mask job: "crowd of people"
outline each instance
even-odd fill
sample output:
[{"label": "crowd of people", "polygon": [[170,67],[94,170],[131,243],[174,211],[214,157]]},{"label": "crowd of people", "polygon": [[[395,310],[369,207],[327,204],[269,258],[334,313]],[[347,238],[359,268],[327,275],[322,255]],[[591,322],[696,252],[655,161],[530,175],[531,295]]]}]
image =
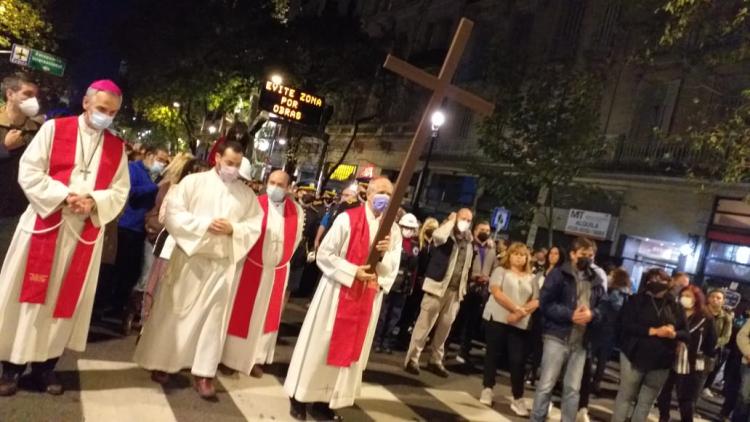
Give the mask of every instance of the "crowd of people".
[{"label": "crowd of people", "polygon": [[[291,294],[315,292],[294,350],[284,388],[290,399],[291,416],[304,420],[309,410],[318,419],[339,420],[333,409],[354,405],[370,351],[388,354],[404,350],[403,371],[417,377],[423,369],[442,377],[452,376],[445,364],[449,342],[459,344],[455,360],[461,365],[482,365],[484,374],[476,392],[481,403],[492,407],[498,366],[508,365],[512,392],[511,411],[539,422],[547,419],[555,390],[560,389],[562,421],[588,421],[588,398],[602,391],[607,365],[619,351],[619,378],[613,421],[644,421],[655,405],[662,420],[668,421],[674,392],[682,421],[693,420],[699,396],[713,397],[712,387],[721,374],[724,401],[720,416],[746,422],[750,407],[750,324],[745,313],[725,308],[723,290],[702,291],[685,273],[667,274],[663,269],[651,268],[635,286],[624,268],[597,266],[597,243],[584,237],[572,240],[567,251],[560,245],[533,251],[524,244],[493,236],[490,224],[465,207],[442,219],[418,217],[401,209],[388,237],[373,245],[383,213],[388,209],[394,187],[384,176],[353,184],[338,192],[295,183],[282,169],[271,172],[265,181],[253,180],[243,143],[248,134],[239,125],[214,144],[209,163],[183,152],[171,155],[166,149],[126,144],[108,130],[122,103],[122,93],[112,81],[95,81],[85,95],[82,115],[40,122],[36,83],[22,75],[6,78],[1,85],[6,104],[0,110],[0,169],[6,180],[0,205],[0,246],[8,250],[0,277],[0,396],[15,395],[28,364],[30,385],[54,395],[64,393],[54,368],[64,349],[84,351],[90,319],[116,318],[124,334],[140,331],[134,361],[151,372],[152,381],[164,385],[177,372],[190,367],[197,393],[206,400],[216,400],[214,380],[217,371],[263,377],[265,365],[272,363],[283,311]],[[380,254],[376,265],[367,262],[371,246]],[[533,385],[533,406],[524,398]],[[425,367],[419,362],[423,349],[428,349]]]}]

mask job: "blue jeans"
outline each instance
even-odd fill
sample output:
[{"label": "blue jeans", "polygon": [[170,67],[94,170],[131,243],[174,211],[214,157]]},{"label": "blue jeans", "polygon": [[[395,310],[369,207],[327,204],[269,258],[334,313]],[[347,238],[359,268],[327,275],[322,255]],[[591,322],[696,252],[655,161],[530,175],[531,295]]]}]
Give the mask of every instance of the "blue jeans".
[{"label": "blue jeans", "polygon": [[732,422],[746,422],[750,421],[750,366],[743,364],[741,370],[742,374],[741,379],[741,385],[738,398],[732,416]]},{"label": "blue jeans", "polygon": [[586,356],[586,349],[581,345],[573,346],[553,338],[545,337],[543,344],[543,355],[541,365],[541,374],[536,386],[536,390],[531,417],[531,422],[545,422],[548,412],[553,390],[564,366],[565,370],[563,382],[562,407],[562,422],[574,422],[577,415],[581,384]]},{"label": "blue jeans", "polygon": [[650,412],[670,373],[670,369],[657,369],[644,372],[632,367],[631,363],[627,357],[620,353],[620,384],[614,407],[612,422],[623,422],[628,419],[631,405],[635,404],[630,421],[635,422],[642,422],[647,420]]}]

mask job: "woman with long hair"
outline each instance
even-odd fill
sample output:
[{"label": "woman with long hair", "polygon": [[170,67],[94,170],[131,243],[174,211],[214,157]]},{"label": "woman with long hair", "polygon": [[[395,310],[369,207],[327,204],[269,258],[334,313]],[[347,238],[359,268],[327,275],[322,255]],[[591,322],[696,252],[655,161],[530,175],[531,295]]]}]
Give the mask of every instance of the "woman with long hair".
[{"label": "woman with long hair", "polygon": [[615,347],[616,339],[616,328],[617,318],[628,296],[630,296],[632,289],[632,284],[628,272],[621,268],[616,268],[611,272],[608,288],[608,294],[606,299],[603,304],[600,323],[593,328],[591,358],[597,364],[593,374],[592,391],[598,394],[605,370],[607,364]]},{"label": "woman with long hair", "polygon": [[511,378],[513,399],[510,406],[516,415],[524,417],[529,415],[529,411],[523,399],[524,389],[524,370],[526,358],[526,344],[528,340],[530,316],[539,306],[539,290],[531,268],[531,254],[527,246],[521,243],[515,242],[508,249],[499,267],[494,270],[490,279],[490,297],[487,302],[483,315],[485,322],[485,334],[487,346],[485,357],[483,384],[480,400],[484,405],[492,405],[493,397],[493,388],[496,382],[497,355],[501,349],[508,358]]},{"label": "woman with long hair", "polygon": [[687,341],[678,343],[676,360],[668,378],[664,385],[657,401],[660,416],[659,421],[669,421],[672,390],[676,388],[678,402],[681,421],[692,422],[694,416],[696,403],[702,390],[703,378],[702,374],[711,368],[706,367],[707,361],[714,355],[717,338],[714,324],[706,305],[705,297],[701,289],[694,285],[688,285],[681,290],[679,300],[680,304],[684,309],[688,324],[689,337]]},{"label": "woman with long hair", "polygon": [[[543,318],[541,312],[534,312],[531,318],[531,327],[529,335],[530,367],[526,375],[527,383],[533,385],[536,381],[543,354],[543,342],[542,338],[543,332]],[[546,277],[552,270],[561,266],[565,261],[565,252],[560,246],[551,246],[547,252],[545,259],[545,267],[543,271],[536,274],[535,281],[540,291]]]}]

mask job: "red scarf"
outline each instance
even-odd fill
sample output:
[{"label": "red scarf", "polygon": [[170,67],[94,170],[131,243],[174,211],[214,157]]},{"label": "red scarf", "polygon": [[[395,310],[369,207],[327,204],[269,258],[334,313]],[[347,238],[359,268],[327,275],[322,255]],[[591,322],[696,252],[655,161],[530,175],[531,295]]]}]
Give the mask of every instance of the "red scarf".
[{"label": "red scarf", "polygon": [[[19,302],[24,303],[45,304],[61,222],[64,225],[61,209],[44,218],[37,216],[34,228],[35,234],[32,234],[23,282]],[[78,117],[55,119],[55,131],[49,159],[49,177],[68,186],[71,174],[75,167],[78,136]],[[78,242],[61,286],[53,316],[55,318],[71,318],[77,306],[90,264],[95,245]],[[102,155],[97,174],[94,190],[103,190],[109,187],[119,166],[123,152],[123,141],[105,130],[103,137]],[[95,227],[91,219],[87,218],[79,237],[87,242],[93,242],[98,238],[101,228]]]},{"label": "red scarf", "polygon": [[[355,279],[351,287],[342,286],[340,289],[339,300],[327,358],[328,365],[339,367],[348,367],[359,360],[365,340],[370,322],[374,300],[377,293],[376,289],[368,288],[366,283]],[[367,260],[370,245],[369,226],[367,219],[365,205],[346,211],[349,217],[350,225],[350,238],[346,257],[347,261],[358,266],[364,265]]]},{"label": "red scarf", "polygon": [[[244,264],[233,306],[229,325],[228,334],[238,337],[247,338],[252,314],[260,285],[263,267],[263,247],[267,226],[269,201],[267,195],[261,195],[258,199],[264,213],[261,228],[261,234],[254,246],[250,251]],[[292,256],[297,233],[298,219],[297,209],[293,202],[288,197],[285,201],[284,214],[284,232],[283,251],[281,262],[276,265],[271,297],[264,325],[264,334],[278,331],[280,324],[281,309],[288,272],[288,264]],[[266,262],[266,267],[275,264]]]}]

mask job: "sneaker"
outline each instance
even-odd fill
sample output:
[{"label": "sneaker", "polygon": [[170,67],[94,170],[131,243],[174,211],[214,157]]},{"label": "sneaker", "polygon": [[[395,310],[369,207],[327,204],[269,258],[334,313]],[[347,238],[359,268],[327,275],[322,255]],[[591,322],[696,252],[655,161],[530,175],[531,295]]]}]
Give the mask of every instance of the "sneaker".
[{"label": "sneaker", "polygon": [[510,407],[515,414],[520,417],[529,417],[529,412],[525,402],[523,398],[520,399],[516,399],[512,400]]},{"label": "sneaker", "polygon": [[708,388],[705,388],[703,391],[703,395],[708,398],[714,398],[715,396],[712,391]]},{"label": "sneaker", "polygon": [[483,404],[488,406],[492,406],[493,402],[493,392],[492,388],[484,388],[481,392],[479,401]]},{"label": "sneaker", "polygon": [[463,354],[460,354],[456,356],[456,361],[460,364],[466,364],[467,360],[461,355]]},{"label": "sneaker", "polygon": [[576,422],[590,422],[590,419],[588,413],[588,409],[586,408],[580,408],[578,412],[576,418]]}]

